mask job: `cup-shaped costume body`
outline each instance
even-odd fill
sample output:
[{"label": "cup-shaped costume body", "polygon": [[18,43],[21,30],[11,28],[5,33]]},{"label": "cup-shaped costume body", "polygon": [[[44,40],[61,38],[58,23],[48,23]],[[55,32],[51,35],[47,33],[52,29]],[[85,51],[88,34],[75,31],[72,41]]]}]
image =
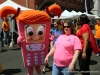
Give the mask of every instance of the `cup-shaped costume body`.
[{"label": "cup-shaped costume body", "polygon": [[21,22],[17,23],[19,36],[18,39],[18,44],[19,42],[21,46],[20,46],[22,51],[22,55],[25,68],[26,67],[31,67],[44,65],[44,61],[46,54],[47,56],[49,43],[50,28],[50,22],[35,23],[35,24],[26,25],[23,23],[19,23]]}]

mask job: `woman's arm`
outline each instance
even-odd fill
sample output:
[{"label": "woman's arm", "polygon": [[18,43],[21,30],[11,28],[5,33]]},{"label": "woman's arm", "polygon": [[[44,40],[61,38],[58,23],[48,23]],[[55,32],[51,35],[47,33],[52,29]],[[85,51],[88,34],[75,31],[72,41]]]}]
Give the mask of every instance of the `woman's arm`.
[{"label": "woman's arm", "polygon": [[53,47],[47,55],[44,61],[45,64],[49,63],[48,62],[48,58],[53,55],[55,51],[55,47]]},{"label": "woman's arm", "polygon": [[80,51],[81,50],[76,50],[75,49],[73,58],[69,66],[68,71],[73,71],[74,69],[74,67],[78,58]]},{"label": "woman's arm", "polygon": [[50,49],[54,48],[53,47],[53,41],[50,41]]},{"label": "woman's arm", "polygon": [[82,58],[85,59],[86,59],[86,51],[88,46],[89,38],[89,33],[85,33],[82,35],[84,40],[84,45],[82,54]]},{"label": "woman's arm", "polygon": [[84,40],[84,44],[83,53],[85,53],[86,52],[89,40],[89,33],[85,33],[82,35]]},{"label": "woman's arm", "polygon": [[53,47],[47,55],[46,57],[49,57],[53,55],[55,51],[55,47]]}]

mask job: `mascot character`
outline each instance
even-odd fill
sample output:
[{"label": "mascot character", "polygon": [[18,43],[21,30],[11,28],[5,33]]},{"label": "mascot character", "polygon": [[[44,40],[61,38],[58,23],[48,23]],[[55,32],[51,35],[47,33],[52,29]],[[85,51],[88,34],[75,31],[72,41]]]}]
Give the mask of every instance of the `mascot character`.
[{"label": "mascot character", "polygon": [[0,12],[0,15],[3,21],[5,17],[6,19],[8,15],[12,14],[15,15],[11,18],[14,19],[16,18],[17,23],[18,31],[19,36],[17,40],[18,41],[18,45],[21,47],[22,55],[24,66],[24,67],[28,68],[28,75],[33,75],[33,68],[35,68],[38,74],[39,75],[41,75],[41,71],[40,66],[43,65],[44,65],[44,59],[48,52],[49,41],[50,29],[51,24],[50,17],[54,17],[52,16],[57,15],[59,17],[61,15],[62,11],[59,5],[55,4],[52,5],[48,7],[46,7],[46,11],[34,10],[29,10],[21,11],[20,13],[20,8],[19,8],[16,10],[15,8],[8,6],[3,7]]}]

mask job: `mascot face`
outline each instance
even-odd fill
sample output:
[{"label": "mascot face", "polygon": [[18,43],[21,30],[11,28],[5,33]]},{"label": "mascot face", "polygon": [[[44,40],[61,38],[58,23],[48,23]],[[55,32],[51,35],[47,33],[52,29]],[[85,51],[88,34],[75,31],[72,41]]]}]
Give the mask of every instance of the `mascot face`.
[{"label": "mascot face", "polygon": [[33,24],[29,25],[25,25],[24,27],[25,33],[26,43],[40,43],[45,41],[46,27],[46,25],[44,24]]},{"label": "mascot face", "polygon": [[47,24],[39,23],[38,23],[36,24],[24,25],[24,31],[23,35],[25,32],[25,38],[27,45],[26,44],[26,49],[29,51],[40,51],[45,49],[46,47],[46,46],[45,42],[49,40],[46,39],[46,34],[48,36],[49,33],[47,29],[48,29],[49,26]]}]

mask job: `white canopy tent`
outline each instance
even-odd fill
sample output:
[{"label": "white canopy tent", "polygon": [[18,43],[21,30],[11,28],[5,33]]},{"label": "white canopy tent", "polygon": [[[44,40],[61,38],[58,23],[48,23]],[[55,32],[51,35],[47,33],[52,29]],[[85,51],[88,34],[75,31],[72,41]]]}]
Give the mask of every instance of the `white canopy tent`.
[{"label": "white canopy tent", "polygon": [[11,6],[15,8],[16,10],[18,7],[22,10],[30,10],[30,9],[22,6],[10,0],[5,1],[4,3],[0,4],[0,9],[5,6]]},{"label": "white canopy tent", "polygon": [[95,16],[90,14],[87,14],[86,12],[82,13],[85,14],[89,17],[87,18],[91,18],[89,19],[95,18]]},{"label": "white canopy tent", "polygon": [[65,10],[64,10],[59,18],[56,16],[53,18],[51,19],[66,19],[73,18],[73,14],[72,16],[71,13],[69,11]]},{"label": "white canopy tent", "polygon": [[73,19],[79,18],[77,16],[78,13],[76,11],[72,10],[70,14],[73,15]]},{"label": "white canopy tent", "polygon": [[90,14],[88,14],[85,12],[83,13],[79,11],[80,12],[75,12],[73,9],[71,12],[71,16],[72,14],[74,19],[78,18],[81,14],[85,14],[89,17],[87,18],[95,18],[95,16]]},{"label": "white canopy tent", "polygon": [[73,18],[73,14],[72,16],[71,14],[68,10],[64,10],[61,15],[60,18],[66,19]]},{"label": "white canopy tent", "polygon": [[93,19],[91,18],[95,18],[95,16],[90,14],[84,13],[86,12],[83,13],[79,11],[80,12],[77,12],[73,10],[70,12],[66,10],[64,10],[59,18],[56,16],[53,18],[51,19],[75,19],[80,18],[78,17],[82,14],[85,14],[89,17],[87,18]]}]

